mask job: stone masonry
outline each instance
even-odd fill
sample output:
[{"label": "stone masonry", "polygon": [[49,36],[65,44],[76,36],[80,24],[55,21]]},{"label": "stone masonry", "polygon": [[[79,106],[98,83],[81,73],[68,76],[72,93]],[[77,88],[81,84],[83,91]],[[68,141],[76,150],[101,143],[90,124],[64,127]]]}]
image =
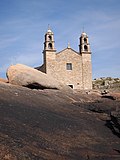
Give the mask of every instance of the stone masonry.
[{"label": "stone masonry", "polygon": [[90,45],[88,41],[88,37],[86,33],[84,32],[81,34],[80,39],[79,52],[74,51],[70,46],[70,45],[65,49],[61,51],[58,54],[56,51],[54,41],[54,35],[53,33],[49,28],[46,34],[45,33],[45,38],[43,54],[44,64],[41,66],[36,68],[39,70],[51,76],[55,79],[63,83],[64,84],[68,85],[74,89],[78,89],[82,90],[87,89],[92,89],[92,71],[91,58]]}]

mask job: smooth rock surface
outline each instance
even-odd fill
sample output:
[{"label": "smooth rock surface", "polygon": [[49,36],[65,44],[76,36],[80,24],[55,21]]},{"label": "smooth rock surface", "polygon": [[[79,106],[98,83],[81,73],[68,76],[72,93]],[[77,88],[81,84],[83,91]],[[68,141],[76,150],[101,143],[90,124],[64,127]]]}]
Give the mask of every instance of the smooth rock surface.
[{"label": "smooth rock surface", "polygon": [[8,68],[7,72],[7,76],[9,83],[16,85],[23,86],[25,86],[29,88],[36,89],[60,89],[71,90],[70,87],[64,85],[60,83],[56,80],[46,74],[41,72],[37,70],[22,64],[16,64],[18,65],[13,65]]},{"label": "smooth rock surface", "polygon": [[3,78],[0,78],[0,82],[8,83],[8,80]]},{"label": "smooth rock surface", "polygon": [[[88,94],[80,92],[66,93],[60,90],[54,90],[50,89],[44,90],[31,90],[31,89],[7,83],[0,83],[0,160],[120,160],[120,130],[119,118],[115,117],[119,110],[120,102],[116,100],[112,100],[107,98],[101,98],[101,96],[93,94]],[[115,112],[117,107],[117,113]],[[110,114],[112,110],[112,115]]]}]

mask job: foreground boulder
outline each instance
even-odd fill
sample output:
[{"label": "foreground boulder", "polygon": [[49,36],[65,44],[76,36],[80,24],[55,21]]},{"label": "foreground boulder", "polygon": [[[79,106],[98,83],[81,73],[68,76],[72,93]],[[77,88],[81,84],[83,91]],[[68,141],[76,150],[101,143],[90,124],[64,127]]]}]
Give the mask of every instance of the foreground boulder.
[{"label": "foreground boulder", "polygon": [[15,85],[25,86],[29,88],[36,89],[62,89],[71,90],[70,87],[66,86],[65,86],[52,78],[53,77],[48,76],[48,75],[37,70],[32,68],[25,65],[19,64],[15,65],[13,65],[8,68],[7,73],[8,82]]},{"label": "foreground boulder", "polygon": [[6,79],[0,78],[0,82],[8,83],[8,80]]},{"label": "foreground boulder", "polygon": [[[73,92],[73,94],[65,93],[64,91],[54,90],[44,90],[40,91],[36,90],[32,90],[22,87],[5,83],[0,83],[0,160],[120,160],[120,128],[119,117],[117,117],[120,107],[120,102],[112,100],[105,98],[101,98],[101,96],[90,94],[86,94],[85,92],[77,91]],[[94,102],[88,101],[94,98],[96,98]],[[117,105],[118,109],[116,110]]]},{"label": "foreground boulder", "polygon": [[113,100],[117,100],[120,101],[120,93],[108,93],[108,94],[101,96],[104,98],[108,98]]}]

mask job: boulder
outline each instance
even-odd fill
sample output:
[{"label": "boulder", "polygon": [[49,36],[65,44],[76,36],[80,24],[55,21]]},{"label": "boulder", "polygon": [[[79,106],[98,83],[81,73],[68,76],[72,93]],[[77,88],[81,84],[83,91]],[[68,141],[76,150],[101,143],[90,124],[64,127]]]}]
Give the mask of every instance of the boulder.
[{"label": "boulder", "polygon": [[120,101],[120,93],[109,93],[107,94],[101,97],[106,98],[113,100],[117,100]]},{"label": "boulder", "polygon": [[119,93],[115,92],[117,93],[113,93],[109,94],[116,100],[119,100],[120,102],[120,93]]},{"label": "boulder", "polygon": [[60,89],[71,90],[70,87],[62,84],[56,80],[44,73],[35,69],[22,64],[15,64],[17,65],[13,65],[8,68],[7,73],[8,82],[15,85],[23,86],[33,89]]},{"label": "boulder", "polygon": [[0,82],[8,83],[8,80],[6,79],[0,78]]}]

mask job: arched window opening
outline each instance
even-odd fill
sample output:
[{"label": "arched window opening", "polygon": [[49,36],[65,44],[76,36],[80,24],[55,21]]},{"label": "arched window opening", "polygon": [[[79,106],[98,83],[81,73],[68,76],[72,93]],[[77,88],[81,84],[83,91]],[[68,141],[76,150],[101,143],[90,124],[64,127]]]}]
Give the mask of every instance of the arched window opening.
[{"label": "arched window opening", "polygon": [[84,47],[85,52],[86,51],[88,51],[88,48],[86,44]]},{"label": "arched window opening", "polygon": [[87,38],[84,38],[84,42],[87,43]]},{"label": "arched window opening", "polygon": [[49,50],[50,49],[52,49],[52,44],[50,42],[48,45]]},{"label": "arched window opening", "polygon": [[52,41],[50,40],[52,40],[52,36],[49,35],[48,38],[48,40]]}]

